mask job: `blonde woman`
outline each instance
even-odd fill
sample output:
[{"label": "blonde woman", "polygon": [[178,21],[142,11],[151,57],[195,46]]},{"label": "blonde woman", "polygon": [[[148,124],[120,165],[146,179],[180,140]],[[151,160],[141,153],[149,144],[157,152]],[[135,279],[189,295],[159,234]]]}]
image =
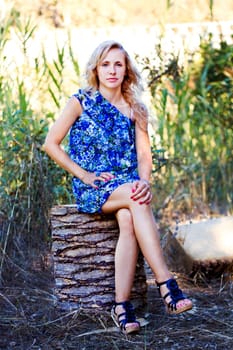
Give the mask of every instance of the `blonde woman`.
[{"label": "blonde woman", "polygon": [[[115,302],[112,309],[112,317],[123,333],[127,334],[139,331],[140,325],[135,316],[133,307],[130,301],[130,294],[133,282],[139,247],[155,275],[158,288],[166,306],[167,312],[174,314],[180,313],[192,308],[192,302],[184,296],[167,267],[163,255],[157,228],[150,205],[152,197],[149,181],[151,176],[152,162],[149,139],[147,129],[147,110],[139,97],[142,90],[140,75],[122,45],[114,41],[107,41],[102,43],[95,49],[87,65],[86,74],[87,86],[76,93],[70,98],[60,116],[50,130],[45,140],[44,149],[54,161],[73,175],[73,191],[77,204],[77,208],[80,212],[93,213],[97,212],[108,213],[115,213],[119,226],[119,236],[115,254]],[[62,141],[68,132],[70,132],[69,155],[65,152],[61,146]]]}]

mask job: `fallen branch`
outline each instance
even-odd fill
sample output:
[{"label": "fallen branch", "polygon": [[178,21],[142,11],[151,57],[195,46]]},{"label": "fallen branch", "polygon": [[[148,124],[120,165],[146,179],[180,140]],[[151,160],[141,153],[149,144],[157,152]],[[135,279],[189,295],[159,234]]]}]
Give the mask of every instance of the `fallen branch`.
[{"label": "fallen branch", "polygon": [[204,333],[209,333],[215,336],[219,336],[217,337],[222,338],[229,340],[233,340],[233,337],[228,337],[230,336],[224,335],[222,334],[217,332],[213,332],[204,328],[198,327],[196,328],[199,329],[201,331],[206,332]]},{"label": "fallen branch", "polygon": [[12,307],[16,312],[17,310],[17,309],[13,303],[6,297],[0,292],[0,296]]}]

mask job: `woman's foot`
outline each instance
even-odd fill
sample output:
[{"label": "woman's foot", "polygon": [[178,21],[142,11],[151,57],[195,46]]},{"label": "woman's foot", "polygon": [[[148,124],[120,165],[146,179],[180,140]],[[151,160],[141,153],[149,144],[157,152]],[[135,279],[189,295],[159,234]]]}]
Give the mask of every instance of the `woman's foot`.
[{"label": "woman's foot", "polygon": [[112,318],[115,323],[121,330],[123,334],[127,334],[139,332],[140,328],[140,324],[136,319],[133,306],[132,305],[129,301],[125,301],[123,302],[115,303],[112,308],[111,313]]},{"label": "woman's foot", "polygon": [[172,314],[178,314],[189,310],[192,309],[192,301],[186,297],[178,286],[177,281],[173,278],[171,278],[163,282],[157,282],[157,286],[160,294],[164,301],[166,308],[167,313]]}]

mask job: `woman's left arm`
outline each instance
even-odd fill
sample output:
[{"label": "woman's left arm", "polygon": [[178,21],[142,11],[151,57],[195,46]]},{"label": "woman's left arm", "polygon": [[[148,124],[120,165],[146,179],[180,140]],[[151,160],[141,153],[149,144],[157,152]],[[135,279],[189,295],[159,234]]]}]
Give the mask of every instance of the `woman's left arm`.
[{"label": "woman's left arm", "polygon": [[152,158],[150,142],[149,138],[148,131],[143,129],[136,123],[136,149],[137,153],[138,169],[139,176],[141,180],[146,180],[148,183],[150,180],[152,169]]},{"label": "woman's left arm", "polygon": [[148,132],[146,129],[142,129],[136,122],[136,146],[138,166],[138,171],[140,180],[134,182],[134,186],[132,190],[133,194],[132,194],[131,198],[135,200],[139,200],[139,204],[148,204],[151,202],[152,196],[150,189],[150,185],[149,183],[151,175],[152,169],[152,158],[150,142]]}]

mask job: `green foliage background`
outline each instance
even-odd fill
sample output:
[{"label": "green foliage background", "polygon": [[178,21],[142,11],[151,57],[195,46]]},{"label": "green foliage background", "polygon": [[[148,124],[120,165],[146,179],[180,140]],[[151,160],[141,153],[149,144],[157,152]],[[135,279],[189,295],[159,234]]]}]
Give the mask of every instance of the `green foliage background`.
[{"label": "green foliage background", "polygon": [[[42,242],[46,242],[50,239],[48,214],[51,207],[56,203],[73,203],[70,187],[70,179],[67,173],[55,165],[41,149],[50,123],[52,122],[72,90],[73,85],[75,90],[79,86],[80,75],[78,63],[75,59],[68,35],[65,47],[57,47],[56,57],[51,62],[46,56],[46,52],[41,48],[40,54],[32,61],[28,55],[28,45],[36,30],[30,20],[20,20],[19,15],[13,11],[0,25],[0,173],[0,211],[0,273],[2,278],[5,266],[11,261],[18,261],[27,259],[27,251],[38,248]],[[183,67],[179,67],[176,56],[172,58],[166,66],[159,46],[155,48],[156,65],[148,58],[142,58],[142,68],[147,71],[148,81],[157,122],[156,127],[153,131],[153,139],[152,148],[155,164],[153,187],[155,193],[154,206],[156,212],[164,207],[168,197],[173,199],[173,209],[196,213],[204,205],[211,213],[211,208],[218,208],[219,212],[232,213],[232,175],[233,171],[232,144],[233,106],[232,102],[233,54],[233,47],[222,40],[218,48],[214,47],[210,36],[209,40],[203,41],[200,47],[198,61],[195,56],[189,58],[189,64]],[[20,65],[7,59],[4,49],[8,41],[14,34],[21,46],[23,61]],[[166,162],[162,156],[158,149],[165,149]],[[161,60],[158,66],[158,56]]]},{"label": "green foliage background", "polygon": [[[182,67],[178,67],[178,58],[173,57],[167,66],[163,67],[163,58],[159,46],[157,50],[161,63],[159,71],[151,61],[146,63],[150,80],[149,84],[157,116],[157,132],[159,136],[159,144],[155,140],[153,146],[154,151],[159,147],[165,149],[169,158],[165,171],[157,173],[162,187],[167,189],[168,193],[178,194],[179,201],[183,209],[196,212],[201,211],[201,206],[210,213],[218,211],[223,213],[232,212],[232,188],[233,178],[232,173],[233,159],[232,155],[233,117],[233,88],[232,84],[233,74],[233,46],[220,39],[219,47],[214,46],[211,34],[207,40],[202,41],[198,53],[188,58],[188,64]],[[160,69],[165,75],[158,74]]]}]

